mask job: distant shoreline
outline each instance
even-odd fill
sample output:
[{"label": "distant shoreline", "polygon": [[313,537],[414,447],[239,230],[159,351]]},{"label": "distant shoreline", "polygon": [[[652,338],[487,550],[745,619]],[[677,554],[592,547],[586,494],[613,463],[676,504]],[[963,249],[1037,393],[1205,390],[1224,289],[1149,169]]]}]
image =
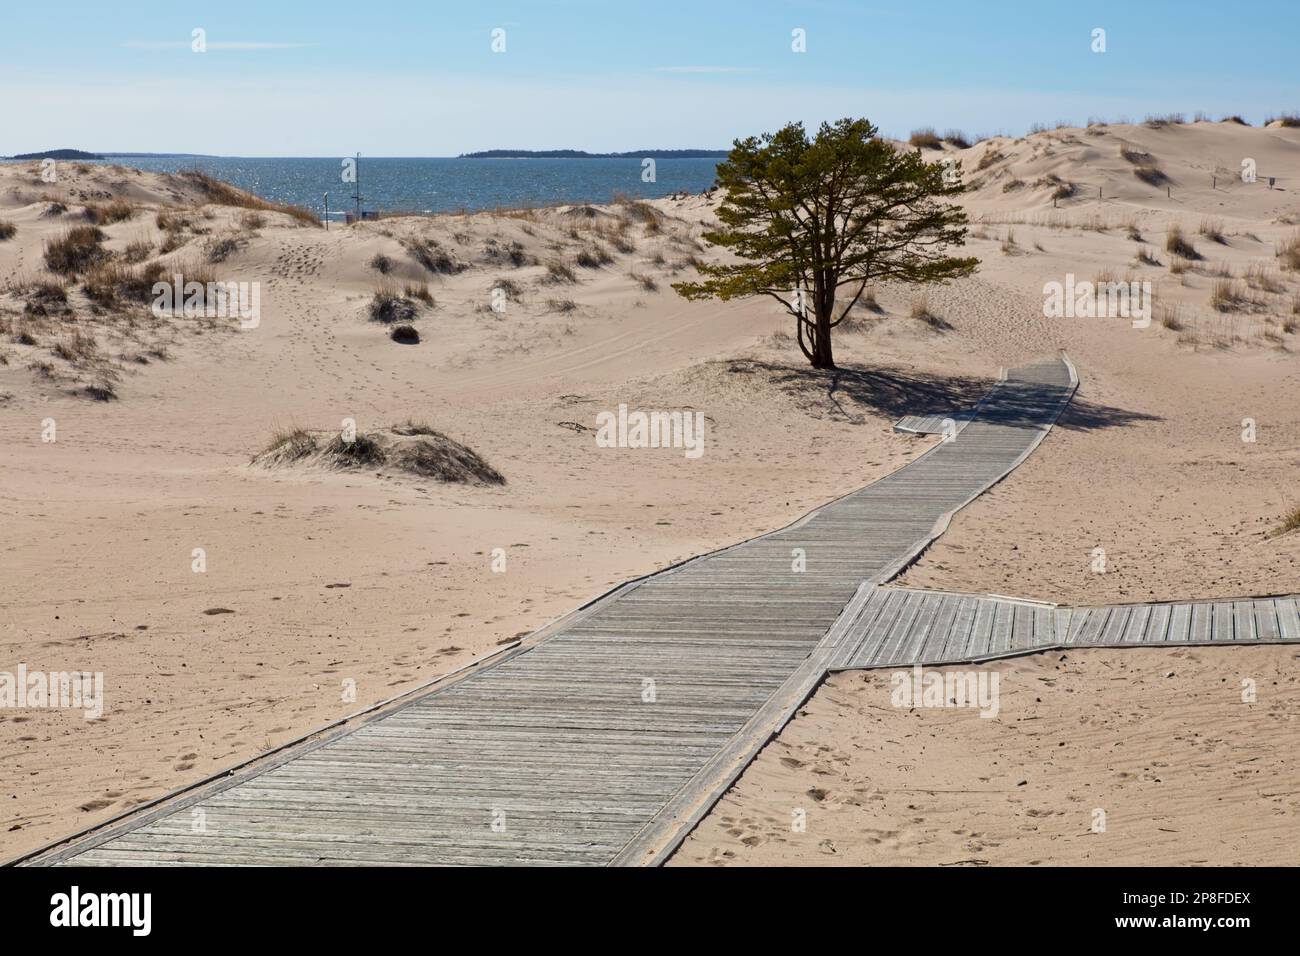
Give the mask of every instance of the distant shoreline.
[{"label": "distant shoreline", "polygon": [[[400,159],[492,159],[496,158],[579,159],[695,159],[726,158],[730,150],[683,149],[596,153],[569,149],[539,150],[493,149],[443,157],[427,156],[380,156],[362,157],[371,160]],[[303,156],[246,156],[185,153],[160,153],[109,151],[93,152],[65,149],[1,156],[0,160],[18,161],[50,158],[68,160],[105,161],[116,159],[203,159],[210,160],[233,159],[331,159],[335,157]]]},{"label": "distant shoreline", "polygon": [[596,153],[570,149],[543,150],[494,149],[460,154],[457,158],[466,159],[495,158],[628,159],[679,159],[724,158],[730,154],[728,150],[681,149],[675,150],[651,150],[624,152]]}]

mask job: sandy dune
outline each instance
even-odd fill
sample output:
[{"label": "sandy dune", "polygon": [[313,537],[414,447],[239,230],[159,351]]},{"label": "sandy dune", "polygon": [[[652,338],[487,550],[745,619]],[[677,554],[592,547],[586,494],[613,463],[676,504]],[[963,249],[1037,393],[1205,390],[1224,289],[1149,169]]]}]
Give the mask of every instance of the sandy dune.
[{"label": "sandy dune", "polygon": [[[1000,675],[1000,712],[986,720],[974,709],[892,707],[890,670],[834,674],[671,859],[671,865],[1295,865],[1296,814],[1300,814],[1300,761],[1294,747],[1300,710],[1300,655],[1294,647],[1265,647],[1093,650],[1027,656],[984,666]],[[1245,679],[1255,681],[1255,702],[1242,701]]]},{"label": "sandy dune", "polygon": [[[1203,123],[1185,127],[1062,130],[954,151],[975,186],[971,248],[985,263],[974,278],[928,293],[940,328],[909,318],[914,291],[886,287],[835,341],[841,374],[809,371],[775,305],[753,302],[685,304],[667,285],[688,275],[711,204],[702,196],[623,206],[391,220],[323,231],[270,211],[260,225],[179,178],[64,163],[59,184],[40,183],[34,164],[0,166],[0,217],[18,228],[0,247],[0,477],[6,533],[0,548],[0,666],[104,671],[108,704],[102,721],[58,711],[0,712],[0,748],[6,756],[0,855],[14,854],[212,772],[439,674],[531,630],[623,579],[784,524],[810,508],[889,472],[927,447],[888,428],[898,415],[966,406],[1004,366],[1066,347],[1084,380],[1072,414],[1017,473],[964,513],[905,579],[910,584],[1086,601],[1294,592],[1300,538],[1264,536],[1296,503],[1293,460],[1300,433],[1292,312],[1300,274],[1282,269],[1277,246],[1297,232],[1300,132]],[[137,204],[130,219],[101,225],[109,253],[261,284],[262,318],[254,330],[228,320],[166,319],[95,306],[72,281],[66,309],[34,310],[43,246],[114,196]],[[350,418],[363,431],[420,419],[473,450],[507,479],[501,487],[445,484],[385,472],[249,466],[278,428],[339,429]],[[1045,319],[1042,283],[1106,271],[1152,280],[1158,304],[1180,307],[1175,328],[1109,319]],[[708,424],[705,456],[692,462],[675,449],[600,449],[593,439],[595,414],[618,407],[702,410]],[[426,284],[436,304],[416,306],[420,345],[397,345],[367,311],[377,283]],[[1215,168],[1238,169],[1245,155],[1284,187],[1209,185]],[[1233,313],[1212,309],[1209,294],[1225,263],[1252,298]],[[1163,239],[1176,221],[1206,258],[1173,275]],[[1173,196],[1136,178],[1119,147],[1149,154],[1171,180]],[[1137,266],[1131,225],[1163,264]],[[1222,220],[1222,244],[1197,233],[1205,217]],[[502,314],[490,306],[504,279],[516,285]],[[1258,419],[1258,442],[1240,441],[1244,417]],[[1089,570],[1094,547],[1108,552],[1107,574]],[[1050,194],[1066,181],[1077,188],[1053,210]],[[548,262],[567,264],[576,281],[553,278]],[[507,572],[491,571],[493,549],[506,549]],[[583,268],[578,255],[602,250],[610,259]],[[206,550],[207,572],[192,572],[193,549]],[[76,329],[95,343],[62,351]],[[57,442],[40,440],[46,418],[57,423]],[[446,255],[422,266],[412,248]],[[111,390],[108,401],[87,398],[86,387]]]}]

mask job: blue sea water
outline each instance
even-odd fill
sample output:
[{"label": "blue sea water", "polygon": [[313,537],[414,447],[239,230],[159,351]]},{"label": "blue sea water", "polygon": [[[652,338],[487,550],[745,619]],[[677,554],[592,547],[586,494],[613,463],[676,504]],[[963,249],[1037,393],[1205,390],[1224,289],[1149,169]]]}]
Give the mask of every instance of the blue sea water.
[{"label": "blue sea water", "polygon": [[[604,203],[619,193],[638,198],[653,198],[683,191],[699,193],[713,185],[717,158],[656,159],[655,182],[643,182],[641,159],[443,158],[361,158],[358,168],[363,209],[438,212],[583,202]],[[332,220],[355,208],[353,183],[342,181],[343,166],[341,158],[109,157],[109,162],[155,171],[172,172],[196,168],[272,201],[290,203],[323,213],[327,194]]]}]

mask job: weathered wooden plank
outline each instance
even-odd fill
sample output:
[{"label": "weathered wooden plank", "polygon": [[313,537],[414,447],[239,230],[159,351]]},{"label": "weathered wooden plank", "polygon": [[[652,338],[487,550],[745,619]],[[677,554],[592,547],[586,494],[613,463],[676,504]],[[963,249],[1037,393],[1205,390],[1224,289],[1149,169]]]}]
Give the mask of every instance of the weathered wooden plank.
[{"label": "weathered wooden plank", "polygon": [[1277,599],[1276,604],[1281,638],[1285,640],[1300,640],[1300,605],[1295,597]]}]

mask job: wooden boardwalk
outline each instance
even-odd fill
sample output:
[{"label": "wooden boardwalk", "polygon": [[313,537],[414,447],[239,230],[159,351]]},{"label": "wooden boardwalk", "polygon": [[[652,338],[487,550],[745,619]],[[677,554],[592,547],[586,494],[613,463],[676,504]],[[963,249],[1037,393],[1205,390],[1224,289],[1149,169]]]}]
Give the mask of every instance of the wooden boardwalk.
[{"label": "wooden boardwalk", "polygon": [[1300,641],[1300,612],[1296,596],[1271,598],[1071,608],[1007,598],[868,585],[828,668],[838,670],[923,664],[942,665],[974,662],[1058,647],[1268,643]]},{"label": "wooden boardwalk", "polygon": [[624,586],[563,622],[543,639],[334,736],[301,745],[43,852],[30,862],[81,865],[396,864],[636,864],[661,862],[821,679],[872,595],[862,582],[888,580],[942,532],[952,514],[1010,471],[1040,442],[1072,395],[1077,381],[1068,361],[1052,360],[1014,370],[978,405],[956,439],[939,443],[906,467],[777,531]]}]

